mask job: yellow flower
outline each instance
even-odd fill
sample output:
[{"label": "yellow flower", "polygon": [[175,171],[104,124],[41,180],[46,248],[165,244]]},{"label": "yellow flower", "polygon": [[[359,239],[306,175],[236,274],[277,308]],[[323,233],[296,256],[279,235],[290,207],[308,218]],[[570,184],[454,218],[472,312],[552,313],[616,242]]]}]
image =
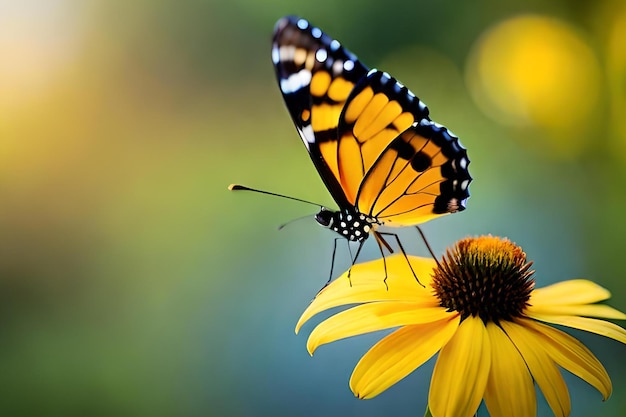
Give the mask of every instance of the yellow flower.
[{"label": "yellow flower", "polygon": [[417,283],[403,256],[397,254],[386,259],[388,290],[381,276],[384,267],[382,259],[353,266],[350,279],[345,273],[320,292],[303,314],[296,327],[296,333],[314,314],[338,306],[357,305],[331,316],[316,327],[309,336],[307,347],[311,354],[321,345],[352,336],[384,329],[399,327],[372,347],[357,364],[350,381],[350,387],[357,397],[365,399],[376,396],[406,376],[439,352],[432,376],[429,394],[429,408],[434,417],[469,417],[474,415],[483,399],[491,416],[536,416],[535,381],[556,416],[567,416],[570,412],[569,392],[559,369],[563,368],[591,384],[607,400],[612,390],[610,378],[599,360],[578,340],[543,322],[561,325],[603,335],[626,344],[626,331],[617,325],[597,318],[626,319],[626,315],[606,305],[593,304],[611,297],[607,290],[587,280],[573,280],[535,289],[530,262],[520,247],[505,239],[486,236],[461,240],[438,264],[432,259],[409,257],[414,270],[424,287]]}]

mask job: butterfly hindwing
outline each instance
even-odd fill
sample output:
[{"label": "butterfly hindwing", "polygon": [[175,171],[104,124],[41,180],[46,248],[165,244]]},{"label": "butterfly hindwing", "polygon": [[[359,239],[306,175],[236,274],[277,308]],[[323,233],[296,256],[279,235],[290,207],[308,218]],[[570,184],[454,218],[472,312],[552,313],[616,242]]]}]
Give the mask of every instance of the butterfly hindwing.
[{"label": "butterfly hindwing", "polygon": [[415,123],[395,139],[386,149],[367,174],[360,188],[358,199],[358,210],[377,218],[390,226],[402,226],[419,224],[440,215],[464,210],[466,201],[469,196],[469,184],[472,179],[468,171],[469,160],[466,151],[460,144],[458,138],[442,126],[429,120],[424,120]]},{"label": "butterfly hindwing", "polygon": [[339,207],[349,204],[344,191],[339,182],[337,151],[338,140],[337,129],[341,112],[349,95],[357,82],[367,75],[368,69],[350,52],[340,44],[304,19],[291,16],[279,20],[275,26],[272,52],[272,56],[278,81],[285,103],[316,168]]}]

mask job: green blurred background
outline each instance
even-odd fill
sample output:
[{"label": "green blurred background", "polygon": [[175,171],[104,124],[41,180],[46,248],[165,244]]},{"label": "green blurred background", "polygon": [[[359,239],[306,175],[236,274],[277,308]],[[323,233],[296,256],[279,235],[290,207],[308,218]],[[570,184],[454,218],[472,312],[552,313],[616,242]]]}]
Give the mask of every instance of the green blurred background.
[{"label": "green blurred background", "polygon": [[[270,61],[271,30],[278,17],[298,13],[343,42],[369,66],[387,70],[410,87],[430,107],[432,117],[459,135],[471,158],[472,192],[467,211],[428,223],[423,227],[437,253],[463,236],[489,233],[507,236],[521,245],[535,262],[538,285],[585,276],[612,290],[611,305],[626,311],[626,288],[623,264],[626,163],[626,4],[622,1],[411,1],[201,1],[24,0],[0,2],[0,414],[10,416],[336,416],[423,416],[432,362],[372,401],[355,400],[348,387],[349,374],[359,358],[380,335],[364,336],[323,347],[310,359],[304,346],[314,320],[297,337],[293,331],[297,319],[327,277],[334,236],[310,220],[296,222],[279,232],[277,225],[317,211],[313,207],[259,195],[227,192],[227,184],[237,182],[332,205],[332,201],[319,179],[284,108]],[[620,416],[626,414],[626,347],[610,340],[573,331],[604,362],[614,382],[614,395],[606,404],[589,385],[568,374],[574,416]],[[401,233],[410,252],[425,255],[424,247],[413,230]],[[348,265],[347,249],[339,246],[338,268]],[[376,245],[370,244],[362,259],[377,257]],[[540,400],[539,415],[550,415],[544,400]]]}]

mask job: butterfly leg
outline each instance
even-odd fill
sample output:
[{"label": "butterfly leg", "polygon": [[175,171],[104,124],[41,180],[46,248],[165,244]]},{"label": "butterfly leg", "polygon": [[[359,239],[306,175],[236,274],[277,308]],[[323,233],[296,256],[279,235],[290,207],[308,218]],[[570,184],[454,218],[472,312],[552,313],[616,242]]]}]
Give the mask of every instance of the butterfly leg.
[{"label": "butterfly leg", "polygon": [[438,260],[424,234],[422,230],[419,226],[415,226],[418,231],[428,250],[431,255],[435,261],[438,267],[440,267],[439,261]]},{"label": "butterfly leg", "polygon": [[387,291],[388,289],[387,278],[388,278],[386,262],[386,258],[384,253],[383,246],[384,246],[388,249],[390,253],[394,253],[393,252],[390,246],[386,240],[382,237],[380,233],[376,232],[374,235],[382,256],[385,275],[383,282],[385,285]]},{"label": "butterfly leg", "polygon": [[414,276],[414,277],[418,283],[419,284],[424,287],[424,286],[420,281],[415,272],[409,260],[406,252],[400,240],[398,235],[394,233],[381,232],[377,232],[377,234],[388,236],[393,236],[397,243],[399,248],[405,259]]},{"label": "butterfly leg", "polygon": [[337,240],[341,239],[343,238],[335,238],[334,240],[333,253],[332,251],[331,265],[329,277],[328,281],[326,283],[322,289],[324,288],[331,282],[333,274],[335,258],[336,254],[337,244]]},{"label": "butterfly leg", "polygon": [[318,292],[318,294],[328,286],[332,280],[334,268],[335,256],[336,258],[337,241],[344,238],[339,237],[334,239],[333,252],[332,251],[331,265],[329,277],[328,281],[326,282]]},{"label": "butterfly leg", "polygon": [[[351,274],[351,270],[353,266],[354,266],[362,248],[364,244],[365,240],[361,241],[360,240],[358,248],[354,257],[352,260],[350,268],[348,271],[347,277],[350,283],[350,286],[352,286],[351,280],[350,278]],[[348,244],[349,246],[349,241]]]},{"label": "butterfly leg", "polygon": [[351,259],[355,259],[354,258],[352,251],[352,248],[350,244],[350,241],[346,239],[347,246],[351,261],[353,260]]}]

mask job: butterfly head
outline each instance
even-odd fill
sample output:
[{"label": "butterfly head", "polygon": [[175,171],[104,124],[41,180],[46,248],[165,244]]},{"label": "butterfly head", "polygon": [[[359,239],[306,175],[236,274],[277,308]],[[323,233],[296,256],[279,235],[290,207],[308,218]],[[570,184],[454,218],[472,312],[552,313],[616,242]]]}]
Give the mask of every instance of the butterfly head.
[{"label": "butterfly head", "polygon": [[336,212],[327,209],[323,207],[322,207],[320,211],[320,212],[315,215],[315,219],[317,223],[324,227],[328,228],[332,227],[332,223],[333,224],[335,219],[334,219]]},{"label": "butterfly head", "polygon": [[315,220],[322,226],[331,229],[343,237],[351,241],[355,241],[360,242],[366,240],[370,232],[383,223],[374,218],[361,213],[353,209],[342,211],[333,211],[323,207],[315,216]]}]

